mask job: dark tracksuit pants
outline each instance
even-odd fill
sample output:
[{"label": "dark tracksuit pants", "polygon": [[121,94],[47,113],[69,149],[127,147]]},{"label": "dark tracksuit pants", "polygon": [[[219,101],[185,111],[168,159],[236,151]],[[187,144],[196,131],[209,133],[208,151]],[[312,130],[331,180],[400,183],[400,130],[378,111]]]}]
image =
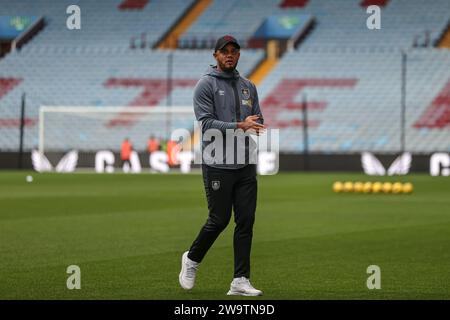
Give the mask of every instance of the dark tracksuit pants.
[{"label": "dark tracksuit pants", "polygon": [[256,165],[250,164],[243,168],[237,169],[218,169],[206,165],[202,165],[203,177],[209,212],[208,218],[197,237],[194,241],[189,251],[188,256],[192,261],[201,262],[207,252],[221,232],[225,229],[228,224],[231,217],[232,210],[234,210],[234,219],[235,223],[233,247],[234,247],[234,277],[250,277],[250,255],[252,239],[252,233],[255,216],[257,193]]}]

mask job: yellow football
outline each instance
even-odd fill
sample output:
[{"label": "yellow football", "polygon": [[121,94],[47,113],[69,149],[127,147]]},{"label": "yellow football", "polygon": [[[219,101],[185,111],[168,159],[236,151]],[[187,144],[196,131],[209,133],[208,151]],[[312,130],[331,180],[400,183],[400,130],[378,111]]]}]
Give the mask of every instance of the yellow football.
[{"label": "yellow football", "polygon": [[392,186],[392,193],[397,194],[403,192],[403,187],[402,183],[398,182],[395,182]]},{"label": "yellow football", "polygon": [[363,192],[366,193],[370,193],[372,190],[372,182],[365,182],[363,186]]},{"label": "yellow football", "polygon": [[355,182],[353,186],[353,187],[354,192],[361,193],[359,192],[363,192],[364,184],[361,182]]},{"label": "yellow football", "polygon": [[404,183],[403,186],[402,190],[404,194],[405,193],[408,194],[413,192],[413,187],[412,183],[407,182],[409,183]]},{"label": "yellow football", "polygon": [[380,182],[376,182],[372,184],[372,192],[375,193],[379,193],[382,189],[382,183]]},{"label": "yellow football", "polygon": [[352,192],[353,190],[353,183],[348,181],[344,183],[344,192]]},{"label": "yellow football", "polygon": [[382,191],[385,193],[390,193],[392,190],[392,183],[390,182],[384,182],[382,186]]},{"label": "yellow football", "polygon": [[337,193],[339,193],[343,191],[344,186],[342,182],[338,181],[336,181],[335,183],[334,181],[333,187],[333,191]]}]

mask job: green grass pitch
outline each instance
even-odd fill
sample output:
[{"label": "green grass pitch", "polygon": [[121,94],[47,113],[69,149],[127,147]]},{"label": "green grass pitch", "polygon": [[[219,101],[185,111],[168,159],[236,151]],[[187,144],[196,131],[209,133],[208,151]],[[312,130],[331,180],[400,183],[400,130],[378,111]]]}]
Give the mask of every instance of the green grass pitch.
[{"label": "green grass pitch", "polygon": [[[233,220],[211,249],[200,267],[195,288],[188,293],[178,286],[181,254],[190,246],[207,216],[205,197],[200,174],[181,175],[71,174],[41,174],[26,172],[0,172],[0,299],[250,299],[226,296],[232,276],[233,260],[232,242]],[[276,176],[259,176],[259,197],[252,249],[252,284],[264,291],[263,299],[450,299],[450,177],[431,177],[426,174],[403,177],[368,178],[362,174],[328,173],[281,173]],[[335,180],[347,181],[412,181],[415,189],[412,195],[396,195],[334,194],[330,188]],[[381,290],[369,290],[366,286],[368,265],[378,265],[381,269]],[[81,269],[81,290],[68,290],[66,267],[77,264]],[[32,173],[34,181],[27,184],[25,176]]]}]

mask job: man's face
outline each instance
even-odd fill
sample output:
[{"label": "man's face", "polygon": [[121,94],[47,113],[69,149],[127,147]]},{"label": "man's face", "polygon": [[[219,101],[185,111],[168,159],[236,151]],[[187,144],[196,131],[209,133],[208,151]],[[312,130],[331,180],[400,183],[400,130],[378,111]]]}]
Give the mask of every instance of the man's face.
[{"label": "man's face", "polygon": [[217,64],[222,71],[229,72],[233,71],[236,67],[240,56],[240,51],[234,44],[230,43],[221,49],[216,51],[213,55],[215,58],[217,62]]}]

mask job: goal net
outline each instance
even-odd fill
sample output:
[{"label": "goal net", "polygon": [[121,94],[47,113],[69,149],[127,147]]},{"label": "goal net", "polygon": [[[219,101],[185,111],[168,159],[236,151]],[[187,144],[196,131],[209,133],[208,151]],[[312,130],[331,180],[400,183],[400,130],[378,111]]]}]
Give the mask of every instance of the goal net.
[{"label": "goal net", "polygon": [[146,151],[148,138],[153,137],[161,141],[167,141],[175,130],[183,129],[192,134],[197,128],[192,106],[170,107],[93,107],[41,106],[39,117],[39,152],[43,154],[51,152],[66,152],[70,150],[76,150],[80,152],[95,152],[101,150],[119,151],[122,142],[125,138],[129,139],[136,151]]}]

